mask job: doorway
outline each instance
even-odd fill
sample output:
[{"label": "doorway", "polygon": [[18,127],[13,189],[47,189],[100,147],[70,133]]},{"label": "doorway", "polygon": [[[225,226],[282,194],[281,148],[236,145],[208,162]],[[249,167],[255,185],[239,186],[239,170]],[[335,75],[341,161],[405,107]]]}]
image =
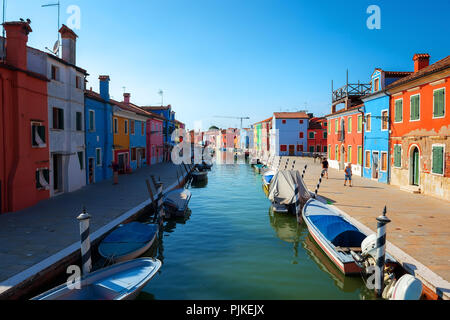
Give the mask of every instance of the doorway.
[{"label": "doorway", "polygon": [[379,174],[378,170],[379,166],[378,159],[379,161],[379,153],[377,152],[373,152],[372,155],[372,178],[374,179],[378,179]]},{"label": "doorway", "polygon": [[89,158],[88,161],[88,183],[91,184],[95,183],[95,164],[94,158]]},{"label": "doorway", "polygon": [[345,147],[343,144],[341,147],[340,157],[339,168],[340,170],[344,170],[345,166]]},{"label": "doorway", "polygon": [[128,153],[120,153],[119,155],[118,153],[118,158],[119,172],[124,173],[128,172],[127,171],[128,161]]},{"label": "doorway", "polygon": [[289,156],[294,156],[295,154],[295,145],[289,145]]},{"label": "doorway", "polygon": [[53,169],[53,190],[55,194],[58,193],[62,192],[62,156],[59,154],[54,154],[52,155]]},{"label": "doorway", "polygon": [[415,146],[411,149],[410,158],[410,168],[411,184],[417,186],[419,185],[420,176],[419,163],[420,159],[419,149]]}]

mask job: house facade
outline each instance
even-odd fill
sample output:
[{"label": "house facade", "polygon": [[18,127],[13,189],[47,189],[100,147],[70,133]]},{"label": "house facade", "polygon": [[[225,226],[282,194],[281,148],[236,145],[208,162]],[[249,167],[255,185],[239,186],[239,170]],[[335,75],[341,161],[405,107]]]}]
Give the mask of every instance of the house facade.
[{"label": "house facade", "polygon": [[100,88],[100,93],[89,91],[85,91],[85,123],[84,123],[86,135],[86,157],[85,161],[86,165],[86,183],[91,184],[112,178],[113,173],[111,166],[113,159],[113,142],[112,113],[113,107],[110,102],[109,87],[109,83],[110,79],[108,75],[99,76]]},{"label": "house facade", "polygon": [[390,96],[390,120],[391,132],[390,136],[391,170],[391,184],[397,185],[406,190],[422,193],[445,199],[450,199],[450,138],[450,117],[448,107],[450,103],[450,56],[429,65],[429,54],[415,54],[413,58],[414,64],[414,72],[410,75],[398,80],[385,88]]},{"label": "house facade", "polygon": [[328,146],[327,141],[327,136],[328,132],[327,127],[327,122],[326,118],[322,118],[312,117],[309,121],[307,133],[307,151],[311,153],[322,153],[327,154],[327,150]]},{"label": "house facade", "polygon": [[371,79],[371,93],[362,98],[364,105],[363,109],[365,116],[365,126],[363,146],[364,146],[363,155],[363,177],[385,183],[389,183],[390,162],[389,143],[389,119],[390,115],[389,108],[390,99],[384,90],[386,86],[399,79],[412,73],[410,72],[399,72],[385,71],[377,67],[372,74]]},{"label": "house facade", "polygon": [[126,173],[131,170],[130,157],[130,146],[129,125],[130,119],[133,115],[133,113],[129,111],[119,102],[112,100],[113,106],[113,161],[118,165],[119,169],[119,173]]},{"label": "house facade", "polygon": [[28,34],[33,31],[27,22],[6,22],[4,26],[6,33],[6,58],[0,62],[0,98],[2,102],[0,106],[0,150],[0,213],[12,212],[24,209],[33,205],[42,200],[49,198],[50,194],[49,172],[50,166],[49,160],[48,121],[47,90],[48,78],[44,75],[30,71],[27,53]]},{"label": "house facade", "polygon": [[147,124],[146,128],[147,132],[147,160],[150,164],[154,164],[161,163],[163,160],[164,143],[163,134],[163,130],[164,118],[153,113],[153,116],[147,120]]},{"label": "house facade", "polygon": [[271,156],[299,156],[306,152],[308,143],[307,136],[309,121],[309,115],[304,112],[277,112],[273,114],[270,144],[271,144]]},{"label": "house facade", "polygon": [[50,161],[50,195],[52,196],[77,190],[86,185],[85,143],[84,114],[84,89],[87,72],[83,69],[76,66],[76,41],[77,35],[64,24],[59,31],[62,39],[62,58],[52,54],[29,48],[28,55],[30,69],[45,76],[50,79],[48,86],[48,118],[50,130],[49,135]]}]

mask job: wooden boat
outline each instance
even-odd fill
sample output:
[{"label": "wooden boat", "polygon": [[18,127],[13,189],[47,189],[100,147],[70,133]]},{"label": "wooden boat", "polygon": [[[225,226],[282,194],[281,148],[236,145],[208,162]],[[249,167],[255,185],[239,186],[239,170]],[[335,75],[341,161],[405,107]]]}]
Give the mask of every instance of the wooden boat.
[{"label": "wooden boat", "polygon": [[179,188],[169,192],[164,196],[163,201],[164,206],[166,215],[167,218],[184,217],[186,213],[188,206],[190,200],[192,195],[190,191],[184,188]]},{"label": "wooden boat", "polygon": [[355,262],[351,254],[350,250],[357,252],[361,251],[361,243],[367,236],[362,232],[339,213],[329,206],[315,199],[309,199],[306,203],[302,211],[303,219],[307,226],[310,233],[313,238],[329,258],[338,268],[342,272],[346,275],[353,274],[360,274],[361,268]]},{"label": "wooden boat", "polygon": [[150,248],[156,238],[158,231],[158,226],[155,224],[145,224],[137,222],[132,222],[121,226],[120,226],[110,233],[99,245],[98,250],[101,256],[113,262],[121,262],[136,258],[140,256]]},{"label": "wooden boat", "polygon": [[199,181],[207,179],[207,171],[205,171],[194,170],[191,174],[194,181]]},{"label": "wooden boat", "polygon": [[153,260],[149,258],[141,258],[113,265],[88,274],[82,277],[80,281],[80,289],[72,288],[65,283],[35,297],[30,300],[128,300],[135,299],[144,286],[153,278],[162,265],[161,261],[157,259]]}]

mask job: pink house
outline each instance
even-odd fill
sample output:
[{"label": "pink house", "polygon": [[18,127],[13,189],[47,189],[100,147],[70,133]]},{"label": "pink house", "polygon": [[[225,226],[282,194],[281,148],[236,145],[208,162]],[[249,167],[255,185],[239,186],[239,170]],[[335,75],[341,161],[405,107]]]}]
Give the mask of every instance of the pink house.
[{"label": "pink house", "polygon": [[147,132],[146,131],[147,137],[147,158],[150,165],[162,162],[163,160],[164,143],[163,140],[163,126],[164,118],[156,114],[152,113],[152,118],[148,119],[146,128]]}]

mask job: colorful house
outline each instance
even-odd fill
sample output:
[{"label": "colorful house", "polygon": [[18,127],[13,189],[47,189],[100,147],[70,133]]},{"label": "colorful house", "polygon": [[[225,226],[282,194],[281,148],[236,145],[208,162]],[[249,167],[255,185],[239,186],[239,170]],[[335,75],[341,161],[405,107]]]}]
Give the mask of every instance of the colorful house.
[{"label": "colorful house", "polygon": [[327,154],[327,147],[328,149],[327,140],[327,122],[326,118],[311,117],[309,120],[307,135],[308,140],[307,141],[307,151],[311,153],[322,153]]},{"label": "colorful house", "polygon": [[33,31],[27,22],[7,22],[3,25],[6,31],[6,58],[0,62],[0,102],[0,142],[0,213],[18,211],[31,206],[44,199],[50,198],[49,170],[50,168],[49,157],[47,89],[48,80],[46,76],[33,72],[28,67],[27,48],[28,34]]},{"label": "colorful house", "polygon": [[152,115],[147,121],[147,157],[149,164],[154,164],[162,162],[163,160],[164,145],[163,132],[164,118],[156,114],[152,113]]},{"label": "colorful house", "polygon": [[411,72],[401,72],[385,71],[377,67],[372,74],[371,79],[371,92],[362,98],[364,105],[363,109],[365,116],[365,125],[363,147],[364,145],[363,156],[363,177],[375,180],[384,183],[389,183],[389,172],[390,168],[389,163],[389,119],[390,115],[389,110],[389,97],[384,90],[386,86],[401,78],[411,74]]},{"label": "colorful house", "polygon": [[307,133],[309,122],[309,115],[305,112],[275,112],[273,115],[271,137],[271,156],[301,156],[307,149]]},{"label": "colorful house", "polygon": [[131,170],[130,157],[130,143],[129,126],[130,118],[135,114],[132,112],[127,110],[128,108],[121,103],[110,99],[113,104],[113,161],[118,164],[120,173],[126,173]]},{"label": "colorful house", "polygon": [[62,40],[62,58],[55,55],[31,48],[28,49],[28,57],[29,69],[50,79],[48,86],[48,120],[50,125],[49,136],[50,160],[50,192],[51,196],[74,191],[79,189],[86,185],[85,142],[85,129],[83,125],[85,117],[84,112],[84,89],[87,72],[76,65],[76,41],[77,35],[64,24],[59,30]]},{"label": "colorful house", "polygon": [[413,58],[414,64],[414,72],[390,84],[386,89],[390,97],[390,125],[391,129],[389,150],[392,155],[391,163],[391,184],[399,186],[403,189],[415,192],[419,192],[445,199],[450,199],[450,138],[450,117],[448,107],[450,103],[450,55],[429,66],[429,54],[415,54]]},{"label": "colorful house", "polygon": [[113,153],[112,155],[113,145],[112,114],[113,106],[110,102],[109,85],[110,77],[105,75],[99,77],[100,86],[100,93],[93,92],[92,90],[85,92],[85,113],[86,151],[86,164],[87,168],[86,175],[86,180],[87,184],[91,184],[112,178],[112,171],[111,164],[113,160]]},{"label": "colorful house", "polygon": [[264,159],[268,158],[270,154],[270,135],[272,128],[272,117],[269,118],[254,124],[254,134],[255,134],[254,138],[255,144],[254,142],[255,150],[256,154],[259,158]]}]

